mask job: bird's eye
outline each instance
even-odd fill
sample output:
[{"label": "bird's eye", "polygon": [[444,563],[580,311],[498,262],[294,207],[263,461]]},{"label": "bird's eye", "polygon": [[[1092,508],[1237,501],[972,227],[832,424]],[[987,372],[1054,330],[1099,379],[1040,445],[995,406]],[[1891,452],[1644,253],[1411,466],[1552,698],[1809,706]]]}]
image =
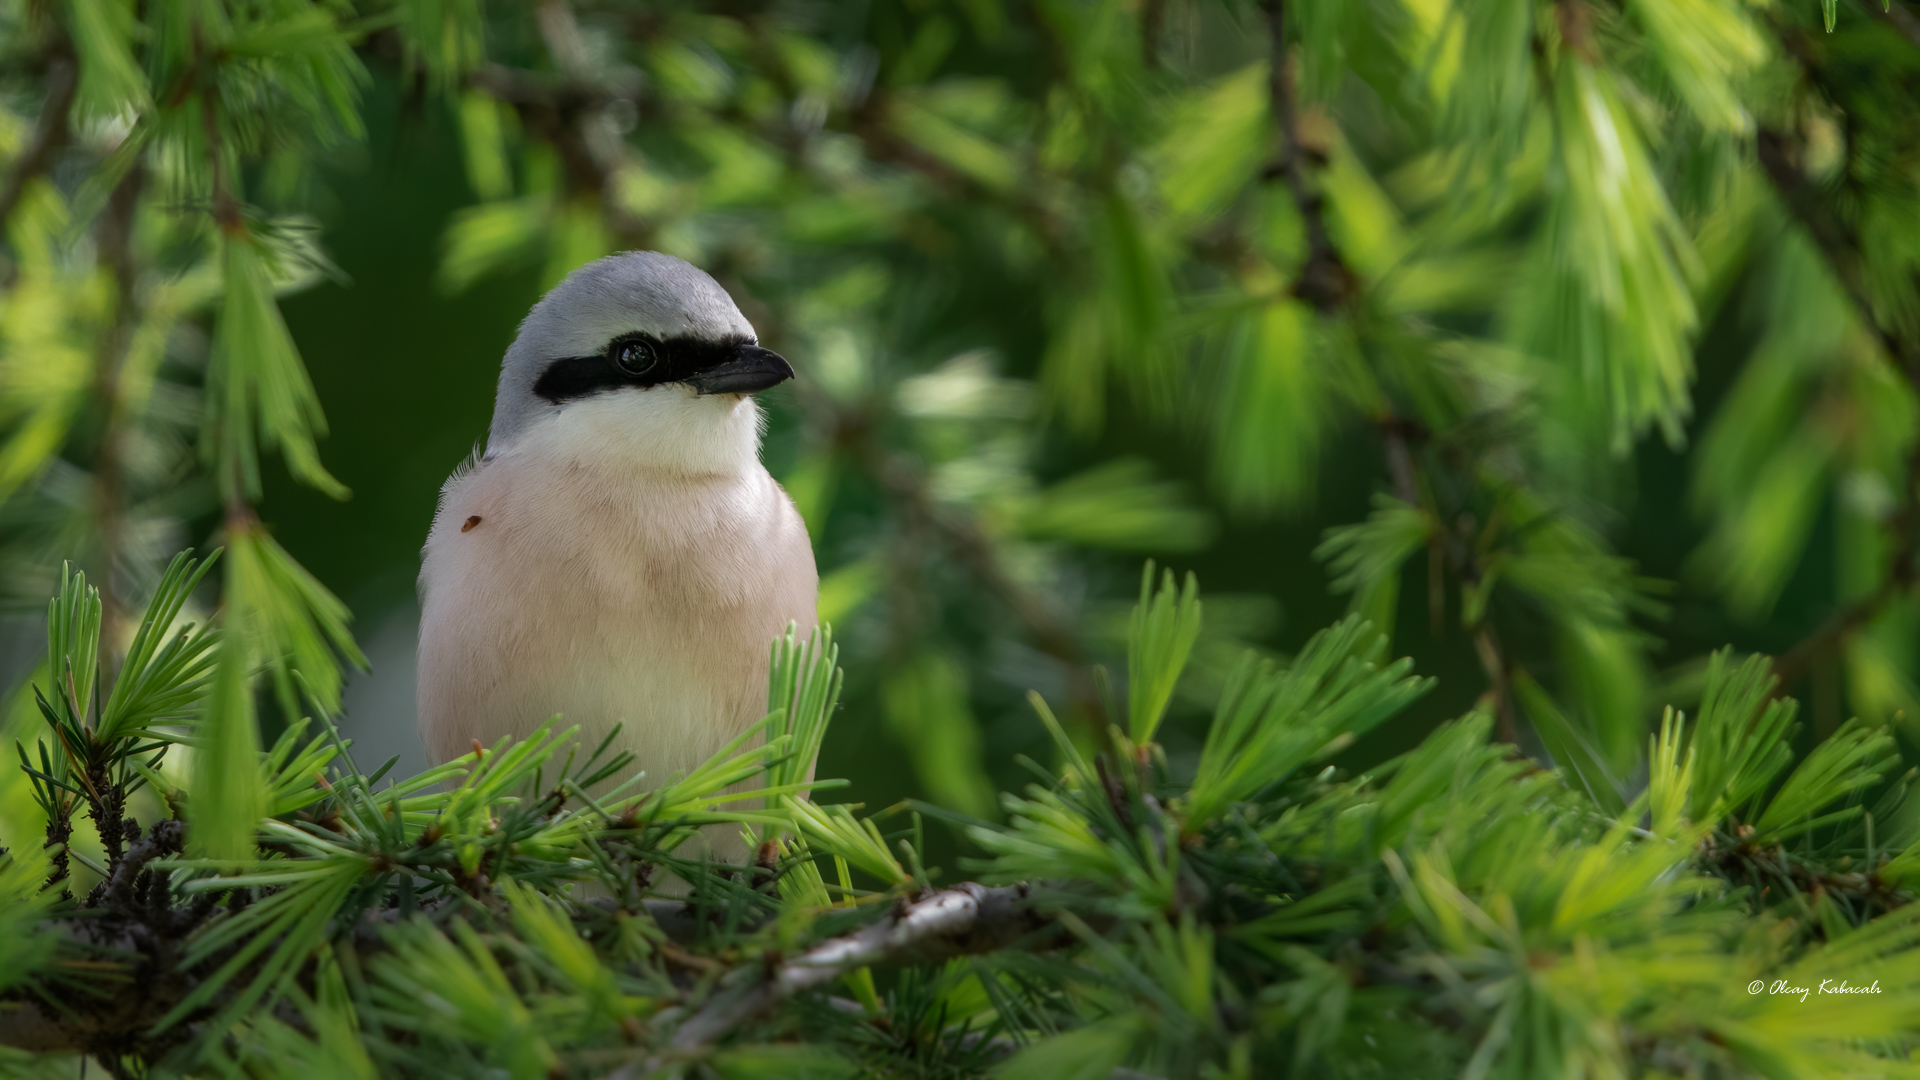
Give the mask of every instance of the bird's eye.
[{"label": "bird's eye", "polygon": [[610,354],[613,365],[623,374],[633,378],[647,375],[656,367],[658,360],[656,350],[647,342],[640,339],[615,343]]}]

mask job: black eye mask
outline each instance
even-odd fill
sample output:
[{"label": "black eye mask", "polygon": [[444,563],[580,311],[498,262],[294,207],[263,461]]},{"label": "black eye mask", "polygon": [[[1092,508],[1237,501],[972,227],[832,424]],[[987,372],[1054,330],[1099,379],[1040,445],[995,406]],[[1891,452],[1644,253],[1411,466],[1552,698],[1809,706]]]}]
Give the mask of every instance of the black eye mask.
[{"label": "black eye mask", "polygon": [[793,377],[794,371],[785,359],[744,337],[716,341],[689,337],[658,339],[646,334],[629,334],[614,338],[599,355],[550,360],[533,388],[535,394],[555,404],[585,398],[601,392],[631,387],[644,388],[673,383],[686,383],[702,394],[753,393]]}]

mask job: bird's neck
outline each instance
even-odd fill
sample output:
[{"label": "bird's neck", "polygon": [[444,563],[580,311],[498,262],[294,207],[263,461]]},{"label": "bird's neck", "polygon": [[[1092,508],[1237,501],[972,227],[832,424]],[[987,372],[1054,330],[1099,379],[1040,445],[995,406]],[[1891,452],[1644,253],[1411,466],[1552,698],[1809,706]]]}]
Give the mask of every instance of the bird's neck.
[{"label": "bird's neck", "polygon": [[506,447],[490,447],[488,457],[524,457],[586,470],[690,478],[733,475],[760,468],[759,449],[764,416],[753,398],[739,395],[696,396],[677,387],[604,394],[569,404],[526,428]]}]

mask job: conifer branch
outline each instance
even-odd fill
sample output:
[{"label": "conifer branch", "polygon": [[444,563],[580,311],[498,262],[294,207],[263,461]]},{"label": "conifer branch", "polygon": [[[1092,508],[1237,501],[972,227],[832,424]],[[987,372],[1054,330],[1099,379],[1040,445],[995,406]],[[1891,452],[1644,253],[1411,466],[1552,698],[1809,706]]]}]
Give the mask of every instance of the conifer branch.
[{"label": "conifer branch", "polygon": [[995,544],[972,516],[944,508],[935,496],[924,473],[897,456],[890,455],[866,425],[844,416],[841,430],[855,459],[876,482],[893,495],[903,515],[941,538],[970,574],[1013,613],[1036,648],[1063,666],[1072,705],[1097,738],[1104,738],[1107,721],[1104,704],[1090,672],[1088,652],[1073,628],[1055,613],[1051,605],[1015,577],[1006,567]]},{"label": "conifer branch", "polygon": [[[565,28],[573,23],[569,8],[562,14],[546,14],[541,21],[563,75],[559,78],[488,63],[471,74],[470,85],[514,109],[529,132],[552,147],[560,163],[567,196],[592,199],[621,247],[652,247],[653,227],[625,208],[615,185],[624,164],[618,134],[610,128],[606,110],[624,102],[639,110],[643,102],[637,91],[591,78],[576,50],[571,48]],[[561,5],[543,4],[540,10],[559,9]]]},{"label": "conifer branch", "polygon": [[[1854,307],[1860,325],[1873,335],[1915,395],[1920,399],[1920,334],[1880,318],[1867,283],[1868,264],[1859,230],[1843,219],[1834,201],[1803,165],[1807,150],[1804,139],[1777,128],[1761,128],[1756,139],[1759,162],[1782,203],[1819,250],[1832,275]],[[1908,449],[1898,502],[1889,517],[1890,549],[1886,568],[1878,585],[1831,615],[1815,631],[1778,656],[1774,665],[1780,695],[1789,692],[1817,661],[1844,646],[1854,633],[1871,623],[1893,601],[1911,591],[1920,572],[1920,437]],[[1824,93],[1832,93],[1824,66],[1800,32],[1771,17],[1769,21],[1784,50],[1797,61],[1807,79]],[[1878,14],[1879,10],[1869,3],[1863,5]]]},{"label": "conifer branch", "polygon": [[[1292,292],[1322,316],[1335,315],[1357,299],[1362,285],[1333,240],[1327,223],[1325,198],[1313,183],[1308,166],[1315,161],[1301,136],[1296,67],[1286,37],[1286,0],[1265,0],[1269,38],[1269,101],[1279,140],[1279,159],[1267,169],[1267,177],[1283,179],[1302,220],[1308,248]],[[1419,465],[1411,443],[1430,437],[1423,424],[1389,413],[1375,421],[1383,442],[1392,488],[1402,503],[1433,513],[1423,496]],[[1475,651],[1486,676],[1501,739],[1512,744],[1518,741],[1518,723],[1510,685],[1511,663],[1492,624],[1484,618],[1469,629]],[[1432,568],[1429,608],[1437,631],[1445,590],[1438,571],[1446,565],[1464,582],[1477,581],[1481,575],[1469,536],[1450,544],[1438,529],[1429,543]]]},{"label": "conifer branch", "polygon": [[0,229],[5,226],[23,195],[27,184],[50,169],[54,155],[70,138],[70,113],[78,88],[78,66],[63,36],[48,62],[46,74],[46,100],[32,134],[0,185]]},{"label": "conifer branch", "polygon": [[103,640],[120,641],[119,626],[127,616],[116,584],[116,571],[122,548],[128,510],[125,478],[129,420],[122,376],[133,334],[140,320],[136,291],[138,282],[133,237],[146,171],[136,162],[116,186],[96,229],[99,258],[112,283],[112,316],[99,342],[95,365],[93,394],[102,419],[92,472],[93,534],[103,605]]},{"label": "conifer branch", "polygon": [[1920,342],[1912,341],[1892,327],[1884,325],[1878,316],[1865,281],[1865,259],[1856,232],[1841,220],[1829,196],[1798,163],[1806,148],[1801,140],[1777,129],[1763,128],[1757,133],[1756,146],[1763,169],[1789,212],[1798,220],[1825,259],[1836,280],[1858,312],[1863,327],[1874,335],[1894,363],[1912,378],[1920,373]]},{"label": "conifer branch", "polygon": [[1872,18],[1892,28],[1916,49],[1920,49],[1920,17],[1907,8],[1907,0],[1881,0],[1880,4],[1872,0],[1854,0],[1856,6]]},{"label": "conifer branch", "polygon": [[1511,691],[1511,671],[1510,662],[1500,644],[1496,629],[1484,620],[1473,632],[1474,648],[1489,682],[1488,696],[1492,696],[1499,736],[1504,742],[1518,744],[1518,727]]},{"label": "conifer branch", "polygon": [[606,1080],[634,1080],[654,1074],[675,1060],[695,1056],[730,1032],[794,994],[816,988],[858,968],[881,965],[936,964],[957,957],[987,953],[1021,944],[1032,945],[1037,936],[1057,934],[1061,928],[1032,909],[1027,884],[992,888],[969,882],[922,897],[874,924],[853,933],[819,943],[797,957],[780,963],[748,985],[720,990],[708,1004],[678,1022],[666,1052],[610,1073]]},{"label": "conifer branch", "polygon": [[[1021,223],[1059,266],[1072,266],[1065,225],[1028,184],[1004,191],[977,179],[918,146],[899,132],[896,100],[885,84],[866,88],[846,109],[830,110],[823,122],[824,128],[856,137],[872,160],[909,171],[948,195],[992,205]],[[732,16],[746,29],[754,45],[753,60],[756,68],[788,98],[796,97],[800,83],[789,62],[770,38],[765,14],[741,12]],[[798,149],[791,127],[765,133],[771,141],[784,143],[790,151]],[[1049,33],[1045,18],[1035,19],[1051,54],[1057,52],[1054,34]]]},{"label": "conifer branch", "polygon": [[1269,60],[1269,98],[1278,137],[1278,160],[1268,169],[1268,176],[1283,178],[1301,216],[1307,241],[1307,252],[1293,287],[1294,293],[1323,315],[1337,311],[1353,299],[1359,283],[1333,242],[1326,220],[1324,196],[1315,188],[1308,171],[1311,153],[1302,140],[1294,60],[1286,38],[1286,0],[1265,0],[1270,43]]},{"label": "conifer branch", "polygon": [[52,1053],[73,1051],[81,1048],[62,1027],[36,1002],[28,1000],[0,1002],[0,1046],[33,1053]]},{"label": "conifer branch", "polygon": [[1140,11],[1142,62],[1143,69],[1155,71],[1160,68],[1159,53],[1166,16],[1166,0],[1145,0]]}]

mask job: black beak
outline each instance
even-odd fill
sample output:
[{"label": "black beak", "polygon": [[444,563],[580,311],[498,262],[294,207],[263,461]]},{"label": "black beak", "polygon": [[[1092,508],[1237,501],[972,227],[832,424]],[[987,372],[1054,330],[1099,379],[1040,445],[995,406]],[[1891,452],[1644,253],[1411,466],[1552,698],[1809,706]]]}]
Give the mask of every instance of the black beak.
[{"label": "black beak", "polygon": [[774,352],[752,345],[740,346],[723,362],[699,371],[683,380],[703,395],[730,393],[737,394],[753,393],[769,388],[794,377],[795,371],[784,358]]}]

